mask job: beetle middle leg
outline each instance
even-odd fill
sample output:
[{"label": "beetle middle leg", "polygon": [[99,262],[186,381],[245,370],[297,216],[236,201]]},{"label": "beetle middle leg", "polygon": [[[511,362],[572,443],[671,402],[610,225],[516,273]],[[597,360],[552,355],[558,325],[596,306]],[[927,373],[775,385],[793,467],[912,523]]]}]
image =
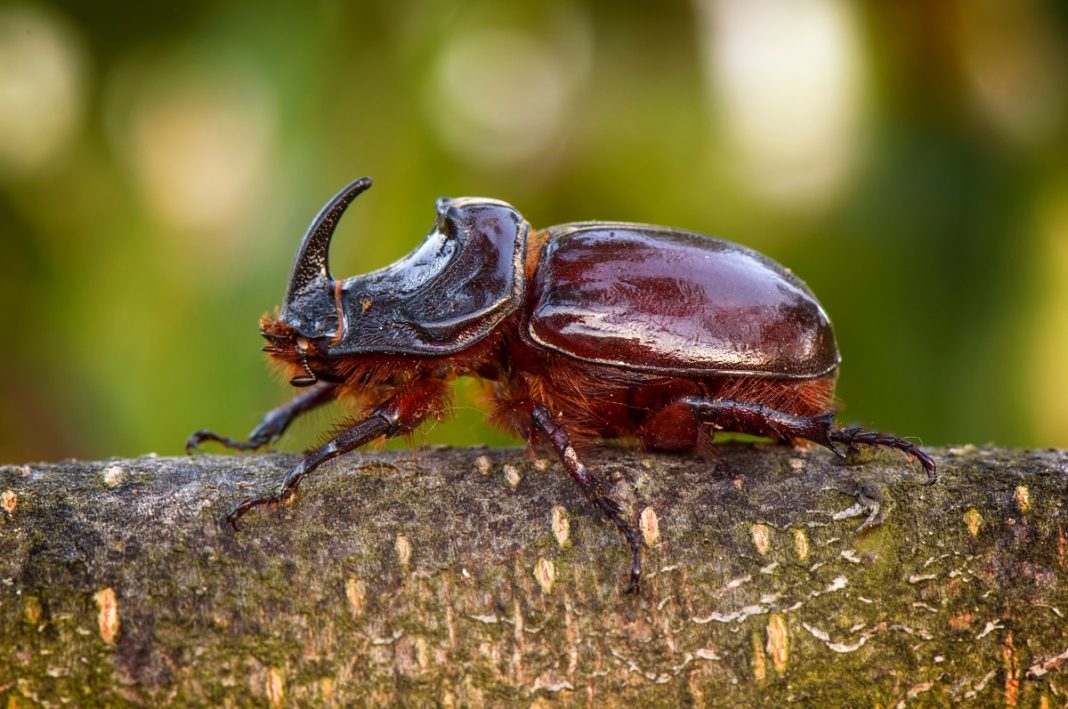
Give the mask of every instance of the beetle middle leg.
[{"label": "beetle middle leg", "polygon": [[614,523],[626,540],[632,555],[629,584],[625,592],[636,593],[640,590],[641,564],[641,551],[638,533],[635,529],[625,518],[619,504],[607,495],[602,482],[592,474],[580,459],[571,444],[567,433],[554,419],[551,413],[542,404],[533,404],[531,414],[535,427],[545,435],[560,458],[565,468],[587,497],[608,519]]},{"label": "beetle middle leg", "polygon": [[193,433],[186,442],[186,452],[190,453],[200,449],[200,444],[206,441],[217,442],[228,448],[239,450],[256,450],[278,439],[297,417],[336,398],[336,385],[328,382],[321,382],[266,413],[259,424],[249,434],[247,440],[240,440],[220,435],[209,430],[200,430]]},{"label": "beetle middle leg", "polygon": [[913,443],[888,434],[866,430],[858,426],[842,428],[834,426],[835,413],[831,412],[809,417],[793,415],[756,403],[726,399],[715,399],[699,396],[688,396],[680,400],[699,420],[716,425],[727,430],[770,437],[777,440],[788,439],[802,439],[812,441],[829,449],[842,459],[846,457],[836,443],[852,448],[857,444],[888,447],[902,451],[918,461],[927,473],[927,485],[933,484],[937,479],[935,463],[931,457]]}]

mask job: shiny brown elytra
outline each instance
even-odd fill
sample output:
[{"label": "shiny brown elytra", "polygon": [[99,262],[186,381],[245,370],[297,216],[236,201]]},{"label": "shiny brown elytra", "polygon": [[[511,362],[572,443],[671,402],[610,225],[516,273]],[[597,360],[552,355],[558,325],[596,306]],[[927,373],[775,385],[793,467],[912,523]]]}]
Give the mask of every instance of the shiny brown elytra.
[{"label": "shiny brown elytra", "polygon": [[328,271],[330,237],[347,206],[372,183],[365,177],[343,188],[313,220],[299,248],[282,310],[259,323],[271,357],[291,371],[291,384],[305,390],[269,413],[244,441],[201,430],[189,437],[188,450],[209,439],[240,450],[256,449],[277,439],[298,415],[341,396],[367,404],[371,413],[307,454],[285,478],[278,493],[244,500],[226,517],[232,526],[251,508],[287,502],[305,476],[326,461],[377,439],[411,432],[425,420],[445,415],[449,408],[449,379],[467,374],[488,382],[494,398],[492,418],[530,443],[548,443],[586,496],[622,533],[631,549],[630,589],[637,591],[641,574],[640,534],[594,473],[586,468],[571,442],[631,437],[650,450],[694,452],[719,430],[756,434],[779,441],[810,440],[843,455],[839,447],[863,444],[896,448],[918,459],[933,483],[935,462],[914,444],[886,434],[834,425],[833,396],[840,359],[828,316],[802,281],[768,257],[734,243],[683,230],[640,224],[605,222],[571,223],[536,232],[512,206],[496,200],[471,198],[437,200],[437,222],[412,254],[381,270],[337,282]]}]

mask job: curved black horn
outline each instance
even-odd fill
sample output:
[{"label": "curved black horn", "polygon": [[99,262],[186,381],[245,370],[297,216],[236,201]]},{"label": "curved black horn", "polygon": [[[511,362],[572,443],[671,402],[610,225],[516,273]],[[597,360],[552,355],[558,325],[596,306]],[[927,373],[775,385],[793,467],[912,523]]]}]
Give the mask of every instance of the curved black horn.
[{"label": "curved black horn", "polygon": [[346,186],[326,204],[311,223],[300,245],[291,275],[287,293],[279,318],[305,337],[315,338],[335,335],[339,326],[334,291],[335,284],[328,267],[328,253],[332,235],[343,213],[355,197],[370,187],[372,183],[370,178],[364,177]]},{"label": "curved black horn", "polygon": [[326,204],[310,224],[299,248],[291,276],[286,301],[288,302],[297,296],[311,284],[321,279],[331,283],[332,277],[329,271],[328,260],[329,245],[337,224],[347,207],[357,196],[372,186],[372,179],[364,176],[346,186]]}]

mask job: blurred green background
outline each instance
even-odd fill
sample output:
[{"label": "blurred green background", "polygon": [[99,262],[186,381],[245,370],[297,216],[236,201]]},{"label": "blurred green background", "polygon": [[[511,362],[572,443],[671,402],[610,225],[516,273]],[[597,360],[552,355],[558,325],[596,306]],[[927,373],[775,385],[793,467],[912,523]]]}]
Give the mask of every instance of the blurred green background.
[{"label": "blurred green background", "polygon": [[[595,218],[669,224],[722,236],[765,251],[807,280],[833,318],[844,361],[839,390],[844,418],[936,444],[989,441],[1013,446],[1068,446],[1068,4],[1051,0],[900,0],[883,4],[827,0],[695,0],[691,3],[469,2],[133,3],[78,1],[0,5],[0,462],[179,452],[188,433],[201,427],[242,435],[290,392],[265,368],[257,318],[280,302],[301,232],[323,202],[348,180],[368,173],[377,184],[342,221],[331,258],[339,278],[385,265],[412,248],[431,224],[436,196],[474,194],[508,200],[538,226]],[[488,429],[462,384],[456,418],[427,432],[426,441],[460,444],[509,440]],[[296,428],[281,447],[300,448],[337,413],[329,410]]]}]

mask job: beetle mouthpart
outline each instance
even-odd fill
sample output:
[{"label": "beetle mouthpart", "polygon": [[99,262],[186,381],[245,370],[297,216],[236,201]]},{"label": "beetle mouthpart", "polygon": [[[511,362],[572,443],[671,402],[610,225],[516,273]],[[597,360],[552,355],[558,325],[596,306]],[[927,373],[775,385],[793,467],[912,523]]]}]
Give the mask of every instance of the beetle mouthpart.
[{"label": "beetle mouthpart", "polygon": [[301,334],[310,337],[332,335],[337,326],[336,309],[334,298],[334,280],[329,270],[328,255],[331,238],[342,215],[355,198],[370,187],[373,181],[368,177],[363,177],[347,185],[326,204],[310,224],[298,250],[287,291],[280,315],[280,319]]},{"label": "beetle mouthpart", "polygon": [[313,385],[318,381],[318,377],[308,365],[306,356],[302,356],[299,363],[307,374],[303,376],[292,377],[289,383],[295,387],[305,387]]}]

